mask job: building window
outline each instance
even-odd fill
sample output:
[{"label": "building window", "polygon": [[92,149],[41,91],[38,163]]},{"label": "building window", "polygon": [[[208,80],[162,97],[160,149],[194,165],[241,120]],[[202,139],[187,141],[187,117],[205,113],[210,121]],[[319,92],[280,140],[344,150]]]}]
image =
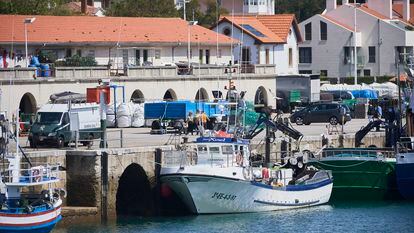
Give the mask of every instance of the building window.
[{"label": "building window", "polygon": [[66,57],[72,57],[72,49],[66,49],[65,56]]},{"label": "building window", "polygon": [[205,50],[206,64],[210,64],[210,50],[208,49],[206,50]]},{"label": "building window", "polygon": [[313,24],[309,23],[305,25],[305,40],[307,41],[311,41],[312,39],[312,25]]},{"label": "building window", "polygon": [[81,58],[82,54],[82,50],[81,49],[77,49],[76,51],[76,55],[80,56]]},{"label": "building window", "polygon": [[364,76],[367,77],[371,76],[371,71],[368,69],[364,69],[363,72]]},{"label": "building window", "polygon": [[375,63],[376,61],[376,50],[375,46],[371,46],[367,49],[369,49],[369,61],[367,62],[371,63]]},{"label": "building window", "polygon": [[135,55],[135,65],[139,66],[140,64],[141,66],[141,52],[140,50],[136,50]]},{"label": "building window", "polygon": [[324,22],[320,21],[320,39],[323,40],[327,40],[328,35],[327,34],[327,24]]},{"label": "building window", "polygon": [[218,50],[217,58],[221,58],[222,56],[222,51],[223,50],[219,49]]},{"label": "building window", "polygon": [[148,51],[149,50],[145,49],[143,51],[143,62],[148,62]]},{"label": "building window", "polygon": [[299,74],[312,74],[312,70],[299,70]]},{"label": "building window", "polygon": [[351,48],[349,47],[344,47],[344,64],[351,64],[352,60],[351,53]]},{"label": "building window", "polygon": [[[190,50],[190,58],[194,57],[193,56],[193,52],[191,48]],[[188,55],[187,54],[187,56],[188,56]]]},{"label": "building window", "polygon": [[161,50],[160,49],[156,49],[154,52],[154,58],[156,59],[160,59],[161,57]]},{"label": "building window", "polygon": [[199,51],[199,63],[202,64],[203,62],[203,51],[201,48]]},{"label": "building window", "polygon": [[231,29],[228,27],[227,27],[223,29],[223,34],[227,36],[231,36]]},{"label": "building window", "polygon": [[89,50],[87,56],[88,57],[95,58],[95,50]]},{"label": "building window", "polygon": [[123,49],[122,52],[123,64],[125,65],[126,64],[127,66],[128,62],[128,50],[127,49]]},{"label": "building window", "polygon": [[292,67],[293,65],[293,49],[291,48],[289,48],[289,67]]},{"label": "building window", "polygon": [[299,63],[312,63],[312,47],[300,47],[299,50]]},{"label": "building window", "polygon": [[326,70],[320,70],[320,76],[327,77],[328,75],[328,71]]},{"label": "building window", "polygon": [[267,47],[265,50],[265,58],[266,64],[270,64],[270,51]]}]

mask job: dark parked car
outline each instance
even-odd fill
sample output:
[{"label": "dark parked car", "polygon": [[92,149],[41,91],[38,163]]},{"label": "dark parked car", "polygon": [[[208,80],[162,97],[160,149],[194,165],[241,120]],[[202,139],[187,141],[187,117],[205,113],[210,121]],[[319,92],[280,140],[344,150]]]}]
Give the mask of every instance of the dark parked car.
[{"label": "dark parked car", "polygon": [[346,105],[338,103],[316,103],[309,106],[301,110],[294,113],[290,115],[290,121],[296,123],[298,126],[303,124],[308,125],[312,123],[329,123],[333,125],[342,124],[342,116],[344,125],[346,122],[351,120],[350,111]]}]

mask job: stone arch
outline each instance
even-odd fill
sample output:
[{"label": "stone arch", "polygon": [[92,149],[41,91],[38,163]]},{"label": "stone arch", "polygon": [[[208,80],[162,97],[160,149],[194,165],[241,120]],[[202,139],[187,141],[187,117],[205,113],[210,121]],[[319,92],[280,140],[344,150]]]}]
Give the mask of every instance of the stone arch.
[{"label": "stone arch", "polygon": [[35,97],[30,92],[26,92],[22,97],[20,101],[19,108],[21,113],[24,114],[35,114],[37,110],[37,103]]},{"label": "stone arch", "polygon": [[163,100],[168,101],[170,101],[177,100],[177,96],[175,91],[174,90],[170,88],[171,89],[168,89],[165,93],[163,97]]},{"label": "stone arch", "polygon": [[203,102],[209,101],[209,98],[208,93],[205,88],[200,88],[197,92],[195,97],[195,101],[205,101]]},{"label": "stone arch", "polygon": [[261,105],[268,106],[268,95],[266,89],[262,86],[260,86],[257,90],[255,95],[254,104],[257,105]]},{"label": "stone arch", "polygon": [[144,95],[141,90],[137,89],[132,93],[131,98],[130,100],[135,103],[143,103],[145,102],[145,98]]},{"label": "stone arch", "polygon": [[118,182],[118,187],[116,195],[116,212],[118,216],[149,216],[154,214],[154,204],[153,195],[150,183],[145,171],[140,165],[136,163],[132,163],[125,169]]}]

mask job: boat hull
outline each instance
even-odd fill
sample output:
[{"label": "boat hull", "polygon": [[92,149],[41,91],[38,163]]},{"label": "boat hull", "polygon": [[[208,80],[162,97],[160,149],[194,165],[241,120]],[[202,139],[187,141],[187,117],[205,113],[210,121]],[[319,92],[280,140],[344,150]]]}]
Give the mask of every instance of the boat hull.
[{"label": "boat hull", "polygon": [[325,180],[315,184],[310,185],[298,186],[288,186],[284,188],[273,188],[270,186],[258,183],[237,179],[205,175],[179,174],[169,174],[161,177],[161,181],[171,187],[187,206],[192,213],[199,214],[232,213],[255,212],[271,211],[288,209],[306,207],[323,204],[328,202],[332,191],[332,180]]},{"label": "boat hull", "polygon": [[399,154],[397,157],[396,171],[397,181],[398,188],[401,195],[406,199],[414,200],[414,153],[405,153],[403,154]]},{"label": "boat hull", "polygon": [[28,214],[18,214],[0,213],[0,233],[12,233],[16,232],[20,233],[24,233],[28,232],[33,233],[46,233],[51,232],[54,227],[61,219],[61,207],[59,206],[52,209],[53,210],[39,212]]},{"label": "boat hull", "polygon": [[389,161],[374,159],[347,158],[343,159],[333,159],[325,158],[325,159],[312,161],[308,164],[319,168],[317,169],[332,170],[333,180],[334,178],[332,196],[332,200],[379,200],[400,198],[397,188],[395,170],[395,160]]}]

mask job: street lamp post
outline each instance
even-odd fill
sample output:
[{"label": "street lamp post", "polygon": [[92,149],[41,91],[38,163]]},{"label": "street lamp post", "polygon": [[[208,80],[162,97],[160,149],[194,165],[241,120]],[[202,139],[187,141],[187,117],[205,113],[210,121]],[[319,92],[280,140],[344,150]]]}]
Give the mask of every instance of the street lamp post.
[{"label": "street lamp post", "polygon": [[355,3],[354,10],[354,84],[357,85],[357,75],[358,77],[357,68],[358,63],[357,52],[357,8],[361,7],[359,3]]},{"label": "street lamp post", "polygon": [[34,18],[26,18],[24,21],[25,38],[25,53],[26,67],[28,67],[28,44],[27,46],[28,41],[27,24],[30,24],[34,22],[36,18],[32,17]]}]

